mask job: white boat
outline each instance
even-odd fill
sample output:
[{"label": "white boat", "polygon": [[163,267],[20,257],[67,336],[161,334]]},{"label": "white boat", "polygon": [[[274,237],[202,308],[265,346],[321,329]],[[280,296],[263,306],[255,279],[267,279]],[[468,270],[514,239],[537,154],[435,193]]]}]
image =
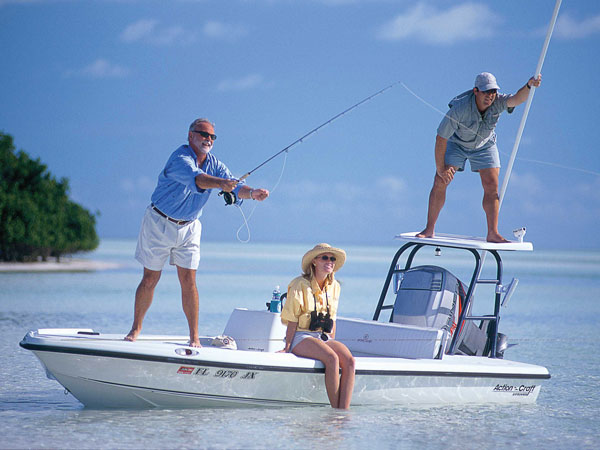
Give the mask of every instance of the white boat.
[{"label": "white boat", "polygon": [[[539,395],[542,381],[551,378],[545,367],[504,359],[507,338],[497,331],[501,303],[507,300],[516,285],[516,281],[505,287],[502,281],[501,251],[532,251],[532,243],[512,241],[504,244],[490,244],[479,238],[445,235],[425,239],[416,237],[414,232],[397,236],[407,241],[394,256],[372,320],[338,318],[335,337],[346,344],[356,357],[356,381],[351,405],[401,405],[534,403]],[[201,337],[202,348],[189,348],[187,336],[140,336],[136,342],[125,342],[122,335],[102,334],[89,329],[40,329],[28,332],[19,345],[33,352],[45,367],[48,377],[55,379],[88,408],[183,408],[264,405],[268,406],[329,405],[325,390],[323,365],[317,361],[277,351],[283,348],[285,331],[278,313],[234,309],[223,332],[235,340],[238,349],[211,346],[213,337]],[[433,247],[437,252],[446,247],[462,249],[473,254],[475,261],[471,282],[467,287],[441,266],[413,266],[417,251]],[[471,314],[475,287],[482,283],[495,285],[492,314],[476,316]],[[493,280],[481,279],[483,253],[490,253],[495,259],[497,277]],[[381,312],[391,309],[390,322],[379,321]],[[399,266],[400,257],[408,252],[404,267]],[[385,304],[390,296],[395,298],[392,304]]]}]

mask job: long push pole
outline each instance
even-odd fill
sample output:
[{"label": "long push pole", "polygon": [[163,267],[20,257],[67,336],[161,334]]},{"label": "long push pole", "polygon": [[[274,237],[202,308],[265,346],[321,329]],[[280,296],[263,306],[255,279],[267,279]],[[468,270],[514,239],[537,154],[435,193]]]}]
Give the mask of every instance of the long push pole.
[{"label": "long push pole", "polygon": [[[524,113],[521,120],[517,135],[511,154],[506,173],[503,179],[502,185],[499,194],[499,208],[501,208],[510,177],[525,125],[534,95],[535,93],[536,87],[532,86],[527,99]],[[556,22],[562,0],[557,0],[555,6],[552,18],[549,25],[542,51],[540,55],[535,73],[536,78],[541,74],[541,70],[545,59],[549,44]]]},{"label": "long push pole", "polygon": [[[512,170],[522,135],[534,95],[536,87],[532,86],[527,99],[524,113],[522,117],[505,176],[504,176],[501,188],[499,194],[499,209],[501,208]],[[556,22],[562,0],[557,0],[549,26],[537,66],[535,74],[536,77],[540,75],[550,41]],[[498,333],[498,319],[494,323],[494,330],[490,337],[492,338],[491,347],[492,357],[495,357]],[[500,306],[499,297],[500,293],[496,290],[496,298],[494,315],[498,318]],[[481,271],[482,269],[488,252],[484,250],[481,261]],[[475,293],[476,286],[473,286],[472,292]],[[503,280],[498,280],[499,284]]]}]

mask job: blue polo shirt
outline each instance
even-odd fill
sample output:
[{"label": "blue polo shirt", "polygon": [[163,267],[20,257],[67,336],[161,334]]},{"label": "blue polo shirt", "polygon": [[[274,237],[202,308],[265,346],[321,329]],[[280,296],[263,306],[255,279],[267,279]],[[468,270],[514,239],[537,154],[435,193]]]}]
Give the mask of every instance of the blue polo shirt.
[{"label": "blue polo shirt", "polygon": [[[200,189],[195,182],[195,176],[205,174],[221,178],[229,179],[234,178],[228,168],[211,153],[208,153],[202,167],[198,167],[196,155],[190,145],[182,145],[171,154],[164,168],[159,175],[157,185],[151,197],[152,203],[162,212],[172,218],[179,220],[194,220],[202,216],[202,209],[210,196],[212,189]],[[245,183],[241,182],[234,190],[237,195],[241,186]]]},{"label": "blue polo shirt", "polygon": [[512,108],[507,108],[507,100],[512,96],[505,94],[498,93],[494,101],[482,116],[477,108],[474,91],[470,90],[454,98],[449,104],[450,109],[439,125],[437,132],[439,136],[459,145],[466,150],[476,150],[494,145],[496,141],[495,128],[501,113],[507,109],[512,113]]}]

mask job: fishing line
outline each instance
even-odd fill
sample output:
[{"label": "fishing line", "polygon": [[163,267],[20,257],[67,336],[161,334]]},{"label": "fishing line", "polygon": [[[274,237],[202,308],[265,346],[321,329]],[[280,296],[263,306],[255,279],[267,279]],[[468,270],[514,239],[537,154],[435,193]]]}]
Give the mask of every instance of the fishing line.
[{"label": "fishing line", "polygon": [[[566,169],[580,172],[597,176],[600,176],[600,172],[596,172],[590,170],[567,166],[551,162],[532,159],[520,157],[517,158],[520,161],[535,163],[554,167],[562,169]],[[509,153],[505,152],[500,152],[505,155],[509,157]]]},{"label": "fishing line", "polygon": [[[445,113],[437,108],[433,105],[425,100],[410,89],[407,85],[402,82],[401,81],[401,85],[411,94],[416,98],[429,107],[443,116],[448,118],[449,120],[453,121],[457,124],[460,124],[460,122],[449,116]],[[477,135],[477,136],[481,138],[481,136]]]},{"label": "fishing line", "polygon": [[[240,243],[248,243],[250,240],[251,235],[250,230],[248,223],[248,221],[252,215],[256,206],[257,205],[255,205],[250,214],[248,218],[247,219],[240,205],[235,205],[239,207],[238,208],[243,219],[243,223],[242,224],[238,229],[236,233],[236,237]],[[244,226],[246,227],[247,231],[247,238],[246,240],[242,240],[239,235],[240,231]]]},{"label": "fishing line", "polygon": [[287,153],[292,147],[299,143],[301,143],[310,136],[322,128],[332,123],[339,118],[365,103],[395,86],[401,82],[397,81],[378,91],[346,109],[307,133],[267,159],[256,167],[239,178],[239,181],[244,180],[254,172],[272,160],[279,155],[285,152]]},{"label": "fishing line", "polygon": [[[250,234],[249,221],[257,207],[257,203],[255,203],[247,219],[240,205],[235,204],[238,208],[242,216],[244,221],[238,229],[236,233],[236,237],[240,243],[248,243],[250,240]],[[288,152],[286,151],[281,171],[278,179],[272,189],[270,189],[270,193],[272,193],[276,190],[279,185],[284,173],[285,168],[288,155]],[[242,240],[239,235],[240,231],[245,227],[246,228],[248,236],[246,240]]]},{"label": "fishing line", "polygon": [[[332,123],[339,118],[372,99],[390,89],[401,82],[397,81],[380,90],[356,103],[310,131],[270,157],[253,169],[241,176],[237,181],[243,181],[254,172],[281,154],[285,152],[285,157],[281,173],[275,185],[270,192],[272,193],[278,187],[283,175],[288,153],[291,148],[297,144],[302,142],[322,128]],[[243,243],[249,242],[250,238],[250,231],[248,221],[252,216],[257,205],[255,205],[247,219],[238,203],[237,205],[237,199],[234,193],[221,191],[218,195],[224,197],[226,205],[233,205],[238,206],[242,215],[244,222],[238,229],[236,236],[239,241]],[[247,241],[240,239],[239,232],[245,225],[248,235]]]}]

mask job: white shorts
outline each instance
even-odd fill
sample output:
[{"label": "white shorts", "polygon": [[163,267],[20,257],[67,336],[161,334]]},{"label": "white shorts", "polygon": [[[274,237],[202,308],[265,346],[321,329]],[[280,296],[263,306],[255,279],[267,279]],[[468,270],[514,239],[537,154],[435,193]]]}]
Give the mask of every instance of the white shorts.
[{"label": "white shorts", "polygon": [[[307,338],[312,337],[321,340],[322,331],[297,331],[295,334],[290,347],[290,351],[302,341]],[[334,339],[328,336],[330,338],[327,340],[332,340]]]},{"label": "white shorts", "polygon": [[147,269],[161,272],[168,257],[170,264],[187,269],[197,269],[200,261],[200,254],[201,222],[196,220],[184,225],[178,225],[161,216],[149,206],[146,210],[139,235],[135,254],[135,258]]}]

